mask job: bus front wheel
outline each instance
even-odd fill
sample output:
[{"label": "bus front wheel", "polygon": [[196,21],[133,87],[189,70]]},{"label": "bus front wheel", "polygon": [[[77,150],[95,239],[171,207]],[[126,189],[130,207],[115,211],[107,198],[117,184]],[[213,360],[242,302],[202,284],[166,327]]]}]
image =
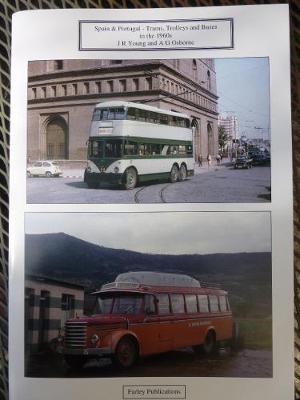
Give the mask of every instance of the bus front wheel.
[{"label": "bus front wheel", "polygon": [[136,187],[138,178],[137,173],[137,172],[134,168],[130,167],[125,172],[125,174],[124,185],[127,190],[133,189]]},{"label": "bus front wheel", "polygon": [[137,347],[133,340],[132,339],[128,337],[123,337],[119,342],[116,348],[116,350],[114,356],[114,361],[117,366],[123,369],[132,367],[133,366],[137,359],[138,355]]},{"label": "bus front wheel", "polygon": [[171,183],[174,183],[178,181],[179,179],[179,171],[178,166],[174,164],[172,167],[170,174],[170,179]]}]

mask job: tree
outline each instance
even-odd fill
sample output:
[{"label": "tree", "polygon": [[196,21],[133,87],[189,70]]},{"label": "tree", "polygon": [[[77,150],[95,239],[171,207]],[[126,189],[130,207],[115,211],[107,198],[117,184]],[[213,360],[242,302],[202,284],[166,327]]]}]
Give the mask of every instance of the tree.
[{"label": "tree", "polygon": [[228,143],[230,139],[229,135],[226,133],[225,128],[224,126],[219,126],[218,129],[218,136],[219,146],[221,153],[224,153],[226,146]]}]

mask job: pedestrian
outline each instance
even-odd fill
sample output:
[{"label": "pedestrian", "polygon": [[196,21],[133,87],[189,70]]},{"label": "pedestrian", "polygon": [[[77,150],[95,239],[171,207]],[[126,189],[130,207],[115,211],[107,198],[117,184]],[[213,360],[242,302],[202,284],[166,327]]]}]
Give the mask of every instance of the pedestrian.
[{"label": "pedestrian", "polygon": [[218,153],[216,157],[217,165],[220,165],[221,159],[220,153],[219,155]]},{"label": "pedestrian", "polygon": [[211,163],[211,156],[209,153],[207,156],[208,169],[210,167]]},{"label": "pedestrian", "polygon": [[198,166],[201,167],[202,167],[202,156],[200,153],[198,156]]}]

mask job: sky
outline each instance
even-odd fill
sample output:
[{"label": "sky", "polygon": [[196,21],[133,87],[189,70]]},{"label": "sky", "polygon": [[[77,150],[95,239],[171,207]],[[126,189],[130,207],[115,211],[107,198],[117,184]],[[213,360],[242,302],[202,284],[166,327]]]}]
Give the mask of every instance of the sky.
[{"label": "sky", "polygon": [[215,59],[215,63],[217,82],[217,93],[219,97],[218,104],[219,113],[226,113],[237,116],[240,127],[239,131],[240,137],[244,134],[249,138],[259,138],[268,139],[270,134],[269,111],[269,97],[270,91],[269,66],[269,62],[268,58],[228,58],[224,59]]},{"label": "sky", "polygon": [[161,254],[203,254],[249,252],[260,252],[271,251],[271,231],[270,214],[266,212],[177,212],[167,213],[162,213],[27,213],[25,221],[25,233],[30,234],[56,233],[61,232],[101,246],[113,248],[130,250],[144,253]]}]

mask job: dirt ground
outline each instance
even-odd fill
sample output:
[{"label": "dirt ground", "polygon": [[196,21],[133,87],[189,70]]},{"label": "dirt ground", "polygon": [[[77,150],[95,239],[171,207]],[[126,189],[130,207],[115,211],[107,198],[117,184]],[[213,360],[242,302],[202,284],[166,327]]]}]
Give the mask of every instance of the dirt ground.
[{"label": "dirt ground", "polygon": [[135,366],[128,370],[121,371],[111,364],[110,360],[106,359],[88,361],[80,371],[72,371],[65,363],[61,356],[51,353],[47,353],[31,356],[27,364],[26,373],[26,377],[119,377],[178,377],[259,377],[263,378],[272,377],[272,354],[271,350],[260,350],[244,349],[234,354],[227,349],[221,349],[217,355],[208,357],[196,354],[190,349],[179,350],[145,358],[140,360]]}]

